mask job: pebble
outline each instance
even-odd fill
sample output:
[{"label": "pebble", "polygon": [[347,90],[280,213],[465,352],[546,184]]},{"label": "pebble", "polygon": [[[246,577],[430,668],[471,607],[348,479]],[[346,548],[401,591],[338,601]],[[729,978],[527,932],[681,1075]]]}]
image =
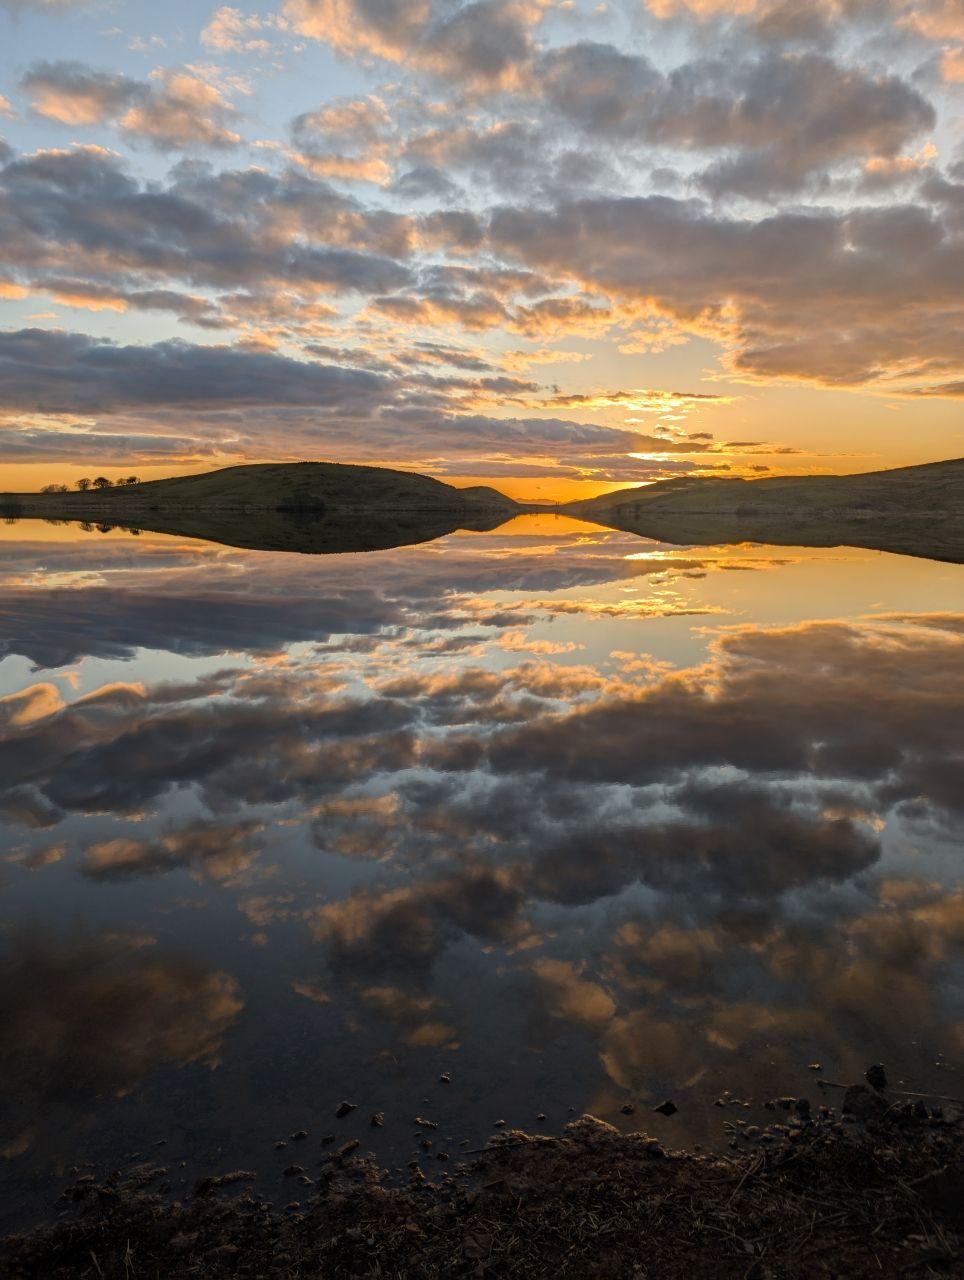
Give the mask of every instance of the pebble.
[{"label": "pebble", "polygon": [[448,1072],[442,1072],[439,1077],[439,1082],[443,1084],[450,1084],[452,1081],[452,1075]]},{"label": "pebble", "polygon": [[305,1139],[309,1136],[306,1130],[299,1130],[289,1135],[291,1141],[300,1141]]},{"label": "pebble", "polygon": [[635,1111],[635,1106],[631,1103],[626,1103],[620,1108],[622,1115],[632,1115]]},{"label": "pebble", "polygon": [[370,1123],[372,1127],[384,1127],[384,1112],[377,1112],[372,1115]]},{"label": "pebble", "polygon": [[283,1172],[283,1177],[298,1177],[304,1175],[306,1171],[303,1167],[296,1165],[290,1165]]},{"label": "pebble", "polygon": [[667,1100],[652,1109],[653,1111],[668,1117],[678,1113],[678,1108],[671,1100]]},{"label": "pebble", "polygon": [[338,1106],[335,1113],[336,1117],[340,1119],[345,1117],[357,1109],[357,1105],[343,1100]]}]

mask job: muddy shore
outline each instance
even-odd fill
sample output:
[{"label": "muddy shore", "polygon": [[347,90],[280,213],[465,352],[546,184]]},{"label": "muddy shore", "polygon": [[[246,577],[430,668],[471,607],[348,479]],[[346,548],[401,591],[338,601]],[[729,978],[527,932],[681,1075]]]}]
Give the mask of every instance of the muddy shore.
[{"label": "muddy shore", "polygon": [[287,1167],[273,1205],[244,1189],[256,1176],[251,1170],[225,1170],[198,1183],[188,1201],[172,1203],[165,1193],[166,1168],[151,1164],[69,1179],[54,1222],[0,1242],[0,1272],[11,1279],[231,1277],[295,1280],[302,1277],[525,1277],[584,1276],[640,1278],[964,1275],[964,1133],[959,1112],[891,1097],[861,1084],[813,1115],[803,1100],[775,1099],[773,1125],[741,1140],[730,1157],[670,1151],[643,1133],[623,1134],[591,1116],[580,1117],[554,1137],[500,1131],[484,1149],[440,1162],[432,1177],[413,1167],[410,1183],[398,1185],[356,1142],[322,1152],[299,1146],[299,1164]]}]

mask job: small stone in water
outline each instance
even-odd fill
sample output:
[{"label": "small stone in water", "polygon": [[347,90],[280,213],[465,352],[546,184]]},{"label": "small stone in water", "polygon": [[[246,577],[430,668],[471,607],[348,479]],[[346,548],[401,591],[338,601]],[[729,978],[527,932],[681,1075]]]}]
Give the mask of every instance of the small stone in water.
[{"label": "small stone in water", "polygon": [[291,1141],[298,1141],[306,1139],[308,1135],[306,1130],[300,1130],[289,1135]]},{"label": "small stone in water", "polygon": [[336,1109],[336,1118],[344,1118],[352,1112],[357,1109],[357,1105],[343,1100]]},{"label": "small stone in water", "polygon": [[632,1115],[635,1111],[635,1106],[631,1103],[626,1103],[620,1108],[622,1115]]},{"label": "small stone in water", "polygon": [[887,1077],[883,1065],[878,1063],[869,1067],[865,1074],[866,1081],[875,1089],[879,1090],[887,1088]]},{"label": "small stone in water", "polygon": [[377,1112],[372,1115],[370,1123],[372,1127],[384,1127],[384,1112]]},{"label": "small stone in water", "polygon": [[654,1112],[659,1113],[668,1117],[678,1113],[678,1108],[671,1100],[667,1100],[653,1108]]}]

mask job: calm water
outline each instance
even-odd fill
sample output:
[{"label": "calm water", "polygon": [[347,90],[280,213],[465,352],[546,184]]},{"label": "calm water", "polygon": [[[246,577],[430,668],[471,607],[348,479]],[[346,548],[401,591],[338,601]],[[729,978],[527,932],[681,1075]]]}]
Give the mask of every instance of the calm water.
[{"label": "calm water", "polygon": [[[496,1120],[554,1131],[582,1110],[678,1144],[721,1145],[726,1112],[710,1105],[724,1088],[753,1101],[814,1086],[809,1062],[846,1081],[877,1059],[910,1085],[960,1095],[964,1037],[964,903],[960,875],[964,798],[964,568],[867,552],[756,547],[677,548],[547,516],[395,551],[329,556],[259,553],[159,535],[102,534],[26,521],[0,528],[0,1192],[8,1222],[46,1210],[71,1165],[115,1163],[140,1152],[171,1167],[175,1185],[234,1167],[258,1169],[267,1199],[291,1198],[278,1173],[287,1163],[318,1164],[324,1135],[357,1136],[392,1167],[483,1143]],[[438,1121],[430,1153],[414,1142],[416,1114]],[[649,1110],[668,1096],[680,1109],[670,1120]],[[276,1152],[274,1142],[302,1128],[310,1137]],[[349,1119],[333,1118],[342,1098],[360,1107]]]}]

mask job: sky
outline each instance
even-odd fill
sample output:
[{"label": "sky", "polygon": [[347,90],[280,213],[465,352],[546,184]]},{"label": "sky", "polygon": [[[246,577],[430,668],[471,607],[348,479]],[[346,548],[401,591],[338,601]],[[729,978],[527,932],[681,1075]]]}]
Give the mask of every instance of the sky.
[{"label": "sky", "polygon": [[28,490],[93,474],[153,478],[244,462],[319,459],[403,467],[461,484],[491,483],[519,499],[570,499],[672,476],[864,471],[964,455],[964,0],[370,0],[281,0],[275,7],[81,0],[0,0],[0,490]]}]

